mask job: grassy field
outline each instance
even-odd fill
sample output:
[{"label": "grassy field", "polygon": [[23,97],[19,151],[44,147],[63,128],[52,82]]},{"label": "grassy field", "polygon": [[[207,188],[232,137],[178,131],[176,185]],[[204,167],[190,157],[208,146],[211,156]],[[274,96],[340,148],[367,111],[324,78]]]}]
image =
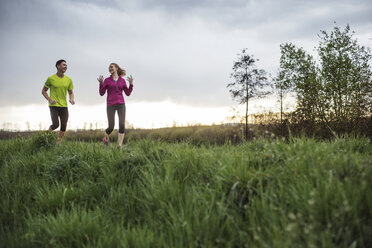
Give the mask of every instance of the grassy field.
[{"label": "grassy field", "polygon": [[104,147],[98,142],[63,141],[58,147],[54,145],[55,137],[43,133],[31,137],[6,140],[0,140],[0,218],[1,222],[0,243],[1,247],[372,247],[372,145],[369,139],[340,139],[320,142],[313,139],[290,139],[287,143],[280,140],[257,140],[237,145],[230,144],[218,145],[195,144],[188,142],[172,143],[146,139],[129,141],[122,151],[115,146]]},{"label": "grassy field", "polygon": [[[157,140],[174,143],[184,141],[194,144],[224,144],[228,140],[233,143],[238,143],[244,140],[243,126],[241,125],[230,126],[226,125],[215,125],[213,126],[200,126],[178,127],[151,129],[126,129],[126,133],[125,137],[126,141],[134,141],[146,139]],[[70,130],[65,134],[65,139],[71,141],[100,142],[104,134],[104,130]],[[38,133],[40,131],[13,132],[9,131],[0,130],[0,140],[3,139],[26,138]],[[260,137],[271,136],[271,133],[267,132],[262,135],[257,127],[252,125],[251,132],[256,134]],[[114,142],[117,138],[117,130],[115,130],[110,137]]]}]

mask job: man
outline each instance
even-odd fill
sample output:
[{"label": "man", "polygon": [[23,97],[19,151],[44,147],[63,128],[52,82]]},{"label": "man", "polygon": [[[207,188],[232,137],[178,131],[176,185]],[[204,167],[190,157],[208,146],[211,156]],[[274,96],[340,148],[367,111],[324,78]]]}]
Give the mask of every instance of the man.
[{"label": "man", "polygon": [[[59,121],[61,124],[60,131],[58,137],[57,143],[60,143],[65,133],[67,125],[68,117],[68,110],[66,98],[67,90],[69,94],[69,100],[72,105],[75,104],[74,100],[73,85],[72,80],[68,76],[64,75],[67,69],[67,64],[65,60],[61,59],[56,62],[57,73],[49,77],[48,77],[42,90],[42,95],[47,99],[49,103],[50,113],[52,121],[52,124],[49,129],[51,131],[57,129],[59,126]],[[50,97],[47,92],[50,87]]]}]

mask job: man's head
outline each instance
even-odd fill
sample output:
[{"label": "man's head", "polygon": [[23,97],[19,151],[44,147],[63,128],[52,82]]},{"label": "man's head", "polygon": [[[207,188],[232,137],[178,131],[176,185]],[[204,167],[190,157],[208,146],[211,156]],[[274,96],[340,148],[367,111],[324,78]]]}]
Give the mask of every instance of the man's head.
[{"label": "man's head", "polygon": [[65,73],[67,69],[67,64],[65,60],[61,59],[56,62],[56,66],[57,70],[63,73]]}]

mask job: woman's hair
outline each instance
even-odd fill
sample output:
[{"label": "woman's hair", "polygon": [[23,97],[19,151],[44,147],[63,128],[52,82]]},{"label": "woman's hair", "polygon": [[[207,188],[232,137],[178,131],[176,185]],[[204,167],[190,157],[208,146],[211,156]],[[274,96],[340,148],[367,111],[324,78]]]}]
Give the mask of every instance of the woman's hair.
[{"label": "woman's hair", "polygon": [[117,72],[119,76],[125,76],[126,74],[125,70],[119,67],[119,65],[115,63],[110,63],[113,65],[118,69]]}]

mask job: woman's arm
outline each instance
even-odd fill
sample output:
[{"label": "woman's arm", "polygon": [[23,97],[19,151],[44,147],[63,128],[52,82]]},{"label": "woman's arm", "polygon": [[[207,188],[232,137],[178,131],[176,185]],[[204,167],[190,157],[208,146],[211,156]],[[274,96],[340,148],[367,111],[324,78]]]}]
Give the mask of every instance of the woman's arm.
[{"label": "woman's arm", "polygon": [[99,93],[102,97],[105,93],[107,88],[107,84],[104,81],[104,79],[102,75],[100,75],[99,78],[96,79],[98,80],[100,84],[99,85]]},{"label": "woman's arm", "polygon": [[[130,85],[129,84],[129,88],[128,89],[126,82],[124,85],[124,91],[127,96],[131,96],[130,95],[133,89],[133,80],[132,76],[128,77],[127,78],[127,79]],[[125,80],[124,81],[125,83]]]},{"label": "woman's arm", "polygon": [[48,101],[51,105],[57,104],[56,103],[56,101],[51,99],[48,94],[48,92],[47,94],[48,88],[44,86],[42,90],[42,94]]}]

